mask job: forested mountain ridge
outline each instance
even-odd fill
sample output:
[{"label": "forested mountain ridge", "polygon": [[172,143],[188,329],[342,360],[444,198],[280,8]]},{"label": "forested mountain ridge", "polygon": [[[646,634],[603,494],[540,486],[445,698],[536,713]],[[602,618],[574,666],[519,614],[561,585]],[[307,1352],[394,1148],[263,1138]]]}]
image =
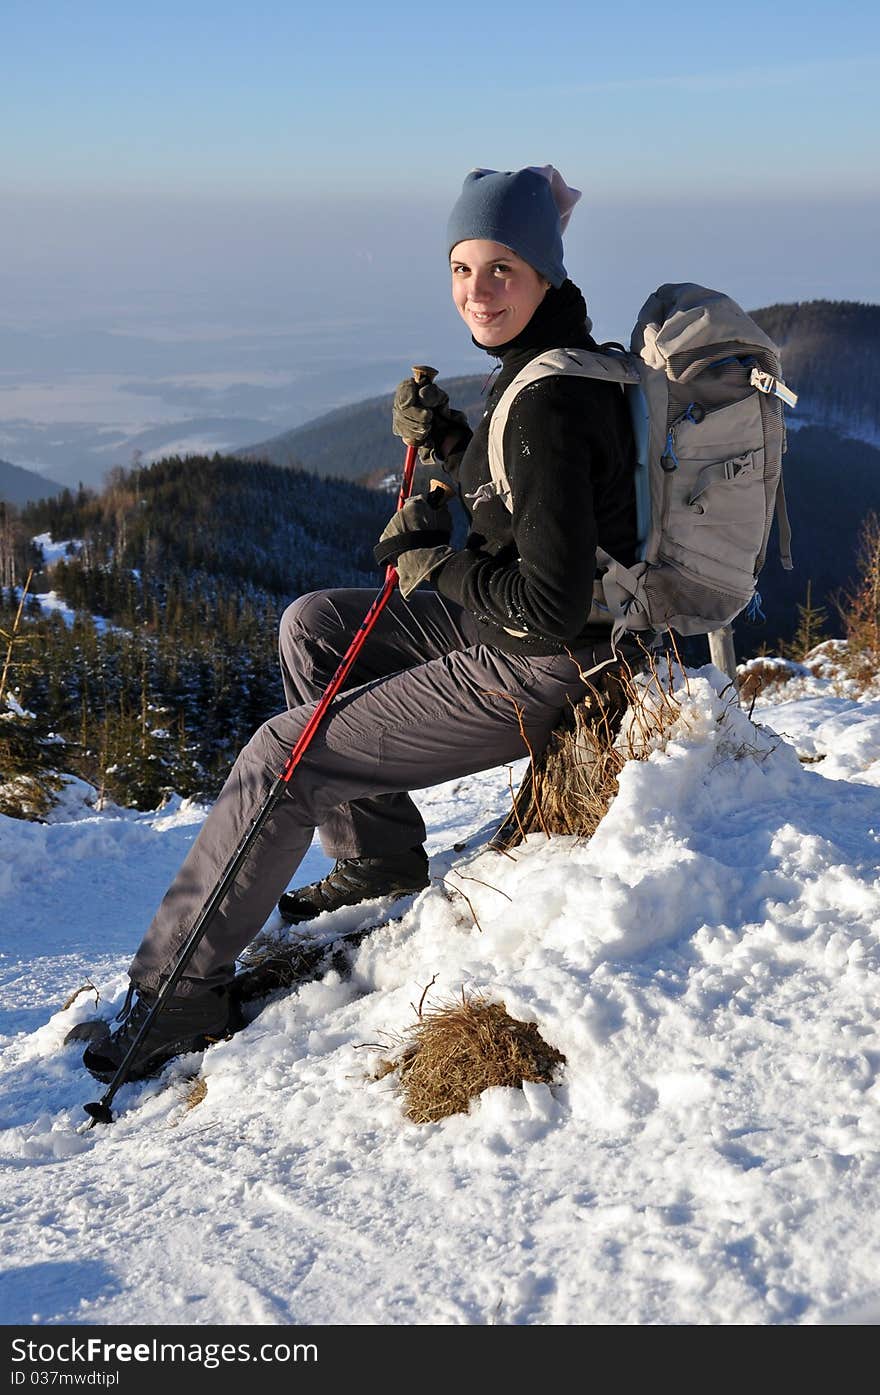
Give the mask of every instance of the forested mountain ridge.
[{"label": "forested mountain ridge", "polygon": [[[164,788],[215,796],[232,758],[259,724],[284,704],[277,663],[277,630],[280,613],[294,597],[328,584],[377,588],[381,580],[371,549],[389,514],[388,497],[341,481],[322,481],[304,472],[218,457],[173,458],[128,472],[115,470],[103,491],[66,492],[6,519],[3,555],[18,585],[0,586],[0,628],[10,635],[27,567],[36,568],[32,590],[55,593],[76,616],[45,610],[36,595],[30,597],[14,653],[9,689],[18,707],[36,716],[0,726],[0,784],[53,766],[82,776],[121,802],[154,808]],[[76,540],[76,550],[45,570],[31,539],[44,533],[56,541]]]},{"label": "forested mountain ridge", "polygon": [[[283,469],[265,462],[245,462],[217,455],[173,457],[129,471],[113,470],[103,491],[67,492],[22,511],[22,521],[36,533],[47,531],[55,538],[84,538],[94,558],[113,570],[139,569],[149,576],[167,576],[171,570],[204,573],[219,580],[242,581],[274,595],[297,594],[333,575],[338,585],[362,584],[365,575],[375,574],[371,547],[388,514],[387,502],[358,486],[334,480],[322,480],[298,469]],[[114,620],[117,614],[99,611]]]},{"label": "forested mountain ridge", "polygon": [[793,427],[803,423],[833,428],[850,437],[875,443],[880,441],[880,398],[877,390],[880,383],[880,306],[859,302],[818,300],[791,304],[778,304],[751,312],[755,320],[779,346],[785,378],[799,395],[798,409],[789,419]]}]

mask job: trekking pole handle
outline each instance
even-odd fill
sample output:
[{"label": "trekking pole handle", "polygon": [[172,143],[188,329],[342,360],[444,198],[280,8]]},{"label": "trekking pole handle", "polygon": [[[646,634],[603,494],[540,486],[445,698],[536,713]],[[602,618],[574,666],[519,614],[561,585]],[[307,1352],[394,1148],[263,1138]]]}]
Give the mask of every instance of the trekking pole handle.
[{"label": "trekking pole handle", "polygon": [[[402,508],[411,491],[412,483],[417,457],[417,447],[411,443],[407,443],[403,475],[401,486],[397,501],[397,511]],[[431,383],[438,376],[438,370],[428,365],[413,365],[412,370],[412,379],[420,387]],[[385,576],[390,576],[392,568],[389,568]]]},{"label": "trekking pole handle", "polygon": [[454,488],[445,481],[433,477],[430,481],[430,486],[428,496],[429,503],[435,508],[455,496],[456,492]]},{"label": "trekking pole handle", "polygon": [[412,368],[412,375],[415,382],[420,386],[432,382],[438,375],[439,370],[427,365],[414,365]]}]

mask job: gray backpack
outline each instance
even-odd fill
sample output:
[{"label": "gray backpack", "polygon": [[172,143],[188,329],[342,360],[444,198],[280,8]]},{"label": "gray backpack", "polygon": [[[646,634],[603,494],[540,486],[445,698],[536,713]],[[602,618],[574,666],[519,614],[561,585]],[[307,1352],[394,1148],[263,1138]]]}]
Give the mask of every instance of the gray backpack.
[{"label": "gray backpack", "polygon": [[503,433],[511,406],[520,391],[545,376],[564,374],[619,382],[629,402],[637,449],[636,488],[639,545],[637,562],[627,568],[598,547],[599,569],[590,622],[613,623],[615,639],[624,631],[677,631],[683,635],[704,634],[727,624],[757,597],[756,580],[764,562],[773,515],[777,517],[782,566],[791,570],[790,533],[782,482],[782,456],[786,447],[782,403],[794,406],[798,398],[782,382],[778,347],[731,298],[692,283],[663,285],[643,306],[632,334],[630,353],[611,345],[598,352],[562,348],[533,358],[502,394],[490,422],[489,459],[494,491],[512,512],[513,499],[503,460]]}]

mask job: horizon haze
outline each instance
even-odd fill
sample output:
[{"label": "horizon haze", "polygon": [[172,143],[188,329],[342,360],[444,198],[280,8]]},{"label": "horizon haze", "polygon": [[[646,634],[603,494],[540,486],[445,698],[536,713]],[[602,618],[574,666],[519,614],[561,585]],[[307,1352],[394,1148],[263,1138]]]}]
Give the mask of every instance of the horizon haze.
[{"label": "horizon haze", "polygon": [[726,291],[748,309],[809,298],[880,302],[880,182],[875,159],[880,23],[874,6],[849,4],[844,25],[812,4],[742,5],[728,14],[686,2],[659,13],[641,2],[621,16],[550,1],[536,26],[531,8],[515,0],[485,33],[461,0],[426,15],[395,2],[369,13],[346,2],[320,14],[301,5],[159,0],[149,13],[121,11],[100,0],[74,12],[57,0],[35,9],[15,0],[3,27],[8,69],[0,106],[16,136],[0,153],[4,209],[0,230],[0,457],[68,482],[98,483],[108,466],[169,450],[244,446],[346,403],[392,388],[415,361],[433,362],[444,377],[492,366],[471,343],[449,300],[445,221],[468,168],[554,163],[583,194],[566,235],[566,268],[585,294],[598,339],[626,340],[641,303],[663,281],[694,280]]}]

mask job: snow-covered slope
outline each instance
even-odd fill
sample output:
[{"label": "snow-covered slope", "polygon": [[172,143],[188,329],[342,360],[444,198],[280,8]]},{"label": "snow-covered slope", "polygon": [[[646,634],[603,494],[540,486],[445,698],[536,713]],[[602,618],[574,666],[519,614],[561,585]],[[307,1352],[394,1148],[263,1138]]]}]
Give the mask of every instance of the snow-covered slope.
[{"label": "snow-covered slope", "polygon": [[[705,668],[681,692],[682,714],[665,747],[624,768],[618,796],[591,842],[536,837],[507,857],[481,847],[510,800],[507,769],[422,792],[435,882],[359,948],[350,981],[331,975],[269,1005],[240,1035],[203,1056],[206,1098],[193,1110],[184,1104],[199,1057],[173,1062],[159,1079],[122,1088],[114,1125],[81,1133],[82,1103],[101,1093],[62,1039],[73,1023],[94,1013],[94,993],[59,1011],[66,995],[90,977],[108,1014],[122,998],[127,960],[205,811],[175,802],[155,814],[88,810],[77,785],[47,826],[0,820],[3,1038],[0,1046],[5,1224],[0,1315],[2,1322],[289,1324],[800,1324],[880,1322],[878,934],[880,930],[880,699],[845,697],[827,681],[801,677],[748,718],[724,696],[721,675]],[[488,1091],[463,1115],[426,1127],[405,1120],[393,1077],[371,1078],[384,1046],[406,1028],[431,979],[430,1003],[472,989],[499,999],[567,1056],[558,1084]],[[318,919],[304,934],[330,934],[376,919],[377,905]],[[328,865],[314,848],[299,879]]]}]

